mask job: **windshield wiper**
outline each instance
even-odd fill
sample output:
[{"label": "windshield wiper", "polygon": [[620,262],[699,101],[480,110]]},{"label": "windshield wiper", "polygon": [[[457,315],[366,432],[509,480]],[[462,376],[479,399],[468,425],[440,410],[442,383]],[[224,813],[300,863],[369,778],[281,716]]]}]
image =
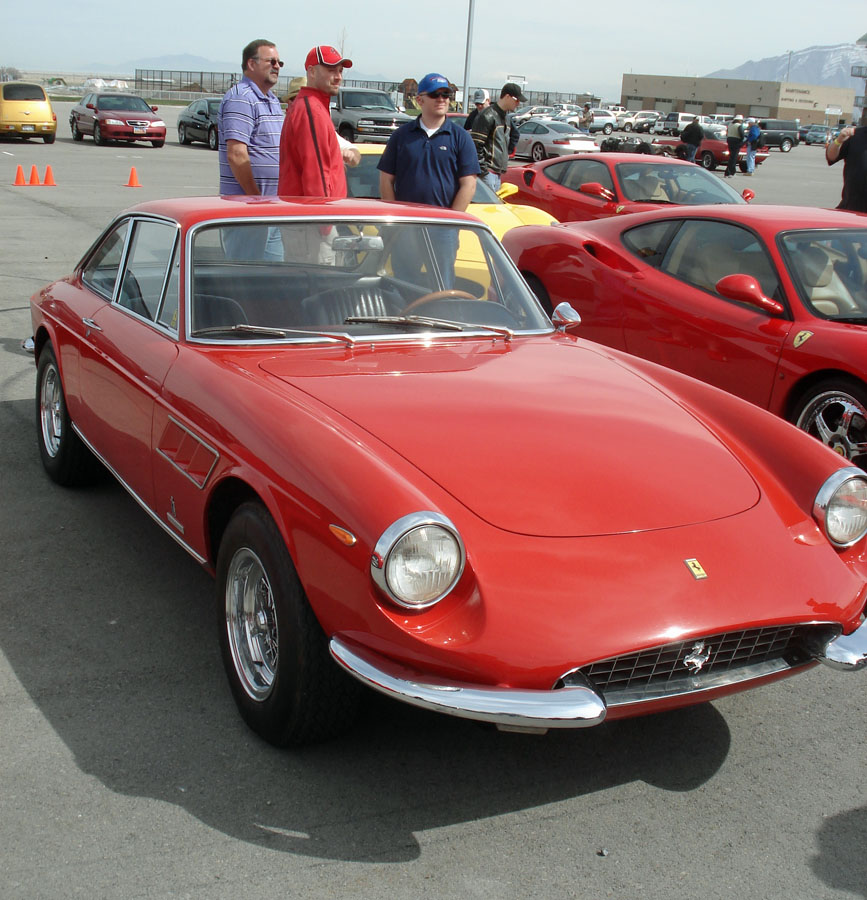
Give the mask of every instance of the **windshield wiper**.
[{"label": "windshield wiper", "polygon": [[346,333],[334,333],[302,329],[282,329],[263,326],[244,324],[235,324],[223,326],[211,326],[190,332],[190,337],[197,337],[209,335],[228,333],[239,333],[269,337],[285,338],[292,334],[315,337],[331,341],[355,344],[355,339]]},{"label": "windshield wiper", "polygon": [[436,318],[420,316],[352,316],[345,319],[343,324],[358,324],[356,323],[415,325],[427,327],[437,327],[445,330],[464,331],[468,328],[485,330],[501,335],[509,342],[514,336],[514,331],[508,328],[476,323],[459,323],[454,321]]}]

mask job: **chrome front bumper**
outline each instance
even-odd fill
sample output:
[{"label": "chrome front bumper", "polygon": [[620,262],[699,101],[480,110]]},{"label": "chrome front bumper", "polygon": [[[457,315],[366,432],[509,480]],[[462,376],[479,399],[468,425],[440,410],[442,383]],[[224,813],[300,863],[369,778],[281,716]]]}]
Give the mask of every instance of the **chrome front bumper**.
[{"label": "chrome front bumper", "polygon": [[417,680],[411,671],[366,649],[351,648],[337,637],[331,639],[329,647],[333,657],[345,670],[366,685],[384,694],[422,708],[463,718],[496,724],[501,730],[542,732],[552,728],[573,728],[593,726],[603,722],[607,707],[601,696],[589,687],[575,686],[552,690],[528,690],[503,687],[490,687],[426,677],[424,681]]},{"label": "chrome front bumper", "polygon": [[816,656],[819,661],[835,669],[845,671],[854,671],[859,670],[867,666],[867,620],[861,626],[849,635],[841,635],[829,641]]}]

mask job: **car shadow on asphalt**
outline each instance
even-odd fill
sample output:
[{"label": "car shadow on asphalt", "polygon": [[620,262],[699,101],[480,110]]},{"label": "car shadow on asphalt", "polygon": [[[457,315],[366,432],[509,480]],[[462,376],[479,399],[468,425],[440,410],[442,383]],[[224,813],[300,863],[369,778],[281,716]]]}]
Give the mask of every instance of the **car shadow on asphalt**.
[{"label": "car shadow on asphalt", "polygon": [[811,866],[816,876],[833,889],[849,893],[853,896],[867,898],[867,815],[867,805],[825,818],[817,832],[818,853],[811,861]]},{"label": "car shadow on asphalt", "polygon": [[731,739],[727,722],[712,705],[544,736],[502,733],[488,727],[419,710],[370,694],[359,724],[337,741],[298,750],[278,750],[261,741],[243,725],[229,694],[218,651],[213,582],[203,570],[152,523],[119,486],[109,479],[89,489],[70,490],[57,487],[46,478],[37,455],[32,401],[0,402],[0,466],[7,476],[0,536],[8,562],[0,613],[0,647],[31,700],[72,753],[80,769],[120,795],[158,799],[181,807],[207,825],[235,838],[278,851],[326,859],[403,862],[420,856],[416,833],[582,797],[592,799],[601,792],[639,779],[665,791],[692,791],[709,780],[726,761]]}]

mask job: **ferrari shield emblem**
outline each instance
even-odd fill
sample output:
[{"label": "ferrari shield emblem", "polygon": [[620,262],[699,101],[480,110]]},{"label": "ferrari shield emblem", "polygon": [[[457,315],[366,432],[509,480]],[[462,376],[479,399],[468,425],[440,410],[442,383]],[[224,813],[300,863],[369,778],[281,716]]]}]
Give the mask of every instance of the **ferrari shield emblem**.
[{"label": "ferrari shield emblem", "polygon": [[799,332],[794,338],[793,343],[794,349],[799,347],[813,336],[813,332],[805,330]]},{"label": "ferrari shield emblem", "polygon": [[696,580],[700,580],[708,577],[706,572],[697,559],[693,558],[684,560],[687,567]]}]

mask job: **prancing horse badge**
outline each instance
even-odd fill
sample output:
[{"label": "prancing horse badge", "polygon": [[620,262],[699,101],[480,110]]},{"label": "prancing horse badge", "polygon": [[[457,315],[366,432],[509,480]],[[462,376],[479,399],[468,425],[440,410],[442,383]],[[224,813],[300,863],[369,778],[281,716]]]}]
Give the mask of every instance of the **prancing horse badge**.
[{"label": "prancing horse badge", "polygon": [[700,580],[708,577],[706,572],[696,558],[685,559],[684,562],[695,579]]},{"label": "prancing horse badge", "polygon": [[795,349],[799,347],[813,336],[813,332],[807,330],[803,330],[796,335],[793,340],[793,345]]}]

